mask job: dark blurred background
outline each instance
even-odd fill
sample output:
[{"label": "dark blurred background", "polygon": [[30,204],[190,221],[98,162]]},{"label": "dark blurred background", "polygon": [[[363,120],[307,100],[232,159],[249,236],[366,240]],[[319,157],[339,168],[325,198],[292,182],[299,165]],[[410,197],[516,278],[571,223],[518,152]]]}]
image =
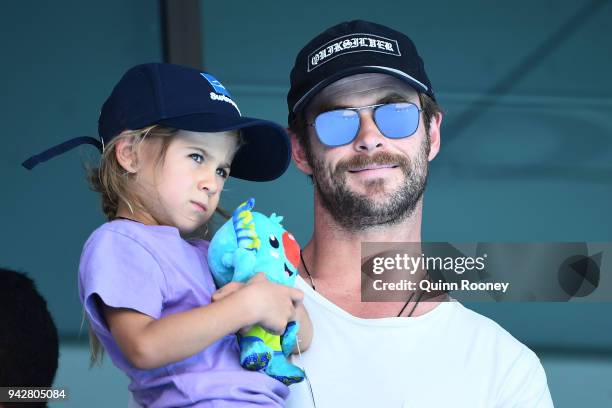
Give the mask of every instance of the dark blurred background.
[{"label": "dark blurred background", "polygon": [[[411,36],[422,55],[438,99],[445,111],[440,155],[432,162],[424,206],[423,239],[431,241],[612,241],[612,54],[611,1],[523,0],[502,3],[479,0],[422,2],[404,1],[217,2],[186,0],[41,1],[4,2],[0,16],[2,58],[0,104],[4,126],[0,159],[2,179],[0,264],[29,273],[47,299],[61,336],[61,360],[56,385],[69,388],[72,398],[57,407],[92,407],[125,406],[128,380],[107,361],[102,367],[88,371],[87,332],[78,298],[76,275],[82,245],[93,230],[104,221],[96,195],[88,189],[81,163],[99,158],[93,146],[74,150],[29,172],[19,165],[27,157],[74,136],[96,135],[99,108],[125,69],[142,62],[165,61],[200,67],[210,71],[229,88],[244,115],[260,116],[286,125],[288,77],[296,53],[312,36],[340,21],[361,18],[385,24]],[[612,407],[612,303],[563,303],[493,303],[468,305],[491,317],[539,354],[546,370],[555,407]],[[229,181],[221,205],[230,209],[249,196],[257,197],[257,210],[285,215],[285,224],[304,245],[312,232],[312,186],[293,166],[279,181],[259,184]],[[603,257],[601,281],[610,281],[610,258]]]}]

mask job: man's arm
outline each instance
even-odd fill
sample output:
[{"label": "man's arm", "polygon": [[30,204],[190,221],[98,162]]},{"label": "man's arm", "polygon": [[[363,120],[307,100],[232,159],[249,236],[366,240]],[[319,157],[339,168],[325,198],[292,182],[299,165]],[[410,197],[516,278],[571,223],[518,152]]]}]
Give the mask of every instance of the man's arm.
[{"label": "man's arm", "polygon": [[298,352],[298,344],[299,346],[299,351],[303,352],[309,348],[311,343],[313,334],[313,330],[312,323],[308,314],[302,302],[296,307],[295,320],[300,324],[300,329],[297,336],[297,342],[296,346],[293,351],[294,354]]}]

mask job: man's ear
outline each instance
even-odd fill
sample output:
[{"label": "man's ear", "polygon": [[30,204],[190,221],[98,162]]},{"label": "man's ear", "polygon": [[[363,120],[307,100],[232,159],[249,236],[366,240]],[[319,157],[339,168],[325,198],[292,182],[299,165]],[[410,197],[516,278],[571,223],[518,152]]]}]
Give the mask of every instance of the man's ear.
[{"label": "man's ear", "polygon": [[299,170],[308,175],[312,175],[312,170],[308,162],[306,153],[304,148],[298,139],[297,135],[287,127],[287,132],[289,135],[291,143],[292,157],[295,163]]},{"label": "man's ear", "polygon": [[442,121],[442,113],[437,111],[432,117],[430,121],[429,128],[430,147],[430,151],[428,157],[428,161],[432,161],[438,153],[440,149],[441,140],[440,129]]},{"label": "man's ear", "polygon": [[138,169],[138,162],[134,144],[135,141],[133,137],[123,137],[116,143],[115,148],[115,152],[116,158],[118,162],[125,171],[129,173],[136,173]]}]

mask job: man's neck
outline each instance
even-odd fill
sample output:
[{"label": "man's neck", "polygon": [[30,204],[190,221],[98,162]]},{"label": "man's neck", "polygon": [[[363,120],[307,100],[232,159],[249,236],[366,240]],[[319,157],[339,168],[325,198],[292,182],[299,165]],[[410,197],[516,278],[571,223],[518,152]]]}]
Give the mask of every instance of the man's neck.
[{"label": "man's neck", "polygon": [[[308,271],[312,276],[317,291],[335,304],[353,315],[366,318],[396,316],[404,302],[393,302],[361,303],[361,242],[421,242],[420,230],[422,217],[422,199],[417,205],[412,214],[396,224],[386,225],[359,231],[351,231],[339,225],[325,208],[320,205],[315,198],[315,221],[312,239],[303,249],[303,255]],[[418,305],[414,315],[422,314],[434,307],[430,301],[425,305]],[[310,284],[310,279],[303,266],[299,272],[306,281]],[[413,306],[409,304],[408,310]]]}]

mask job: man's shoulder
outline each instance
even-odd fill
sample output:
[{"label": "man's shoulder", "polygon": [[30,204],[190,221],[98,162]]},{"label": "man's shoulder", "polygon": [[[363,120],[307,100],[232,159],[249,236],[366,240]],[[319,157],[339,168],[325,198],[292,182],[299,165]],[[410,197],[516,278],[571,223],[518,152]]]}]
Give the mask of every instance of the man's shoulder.
[{"label": "man's shoulder", "polygon": [[549,391],[545,372],[539,358],[535,353],[496,322],[456,302],[456,309],[471,332],[475,342],[474,347],[478,354],[478,360],[482,360],[484,364],[494,363],[500,387],[497,397],[500,406],[510,401],[516,406],[549,407],[553,406]]},{"label": "man's shoulder", "polygon": [[498,323],[491,318],[488,317],[473,310],[460,302],[455,300],[451,300],[452,309],[454,314],[452,324],[463,326],[467,331],[484,335],[498,336],[509,341],[519,342],[511,334]]},{"label": "man's shoulder", "polygon": [[480,349],[483,350],[488,350],[493,353],[498,352],[503,352],[507,357],[512,358],[512,357],[539,363],[539,360],[535,353],[493,319],[483,315],[456,301],[452,301],[454,315],[450,320],[450,325],[452,325],[454,334],[463,335],[474,345],[487,346]]}]

